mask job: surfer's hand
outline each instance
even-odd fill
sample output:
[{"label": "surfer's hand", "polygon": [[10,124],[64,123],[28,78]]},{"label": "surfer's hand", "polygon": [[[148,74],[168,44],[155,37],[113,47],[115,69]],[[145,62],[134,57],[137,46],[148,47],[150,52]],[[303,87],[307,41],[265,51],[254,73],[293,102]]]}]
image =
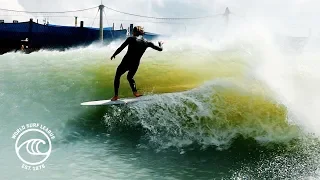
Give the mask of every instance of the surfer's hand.
[{"label": "surfer's hand", "polygon": [[164,43],[161,41],[158,42],[159,46],[160,46]]},{"label": "surfer's hand", "polygon": [[111,60],[115,58],[114,54],[111,58]]}]

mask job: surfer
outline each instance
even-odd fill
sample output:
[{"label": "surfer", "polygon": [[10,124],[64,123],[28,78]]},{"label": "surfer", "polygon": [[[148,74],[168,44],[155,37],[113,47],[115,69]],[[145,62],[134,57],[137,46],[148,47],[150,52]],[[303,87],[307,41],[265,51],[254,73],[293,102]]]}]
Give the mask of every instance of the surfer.
[{"label": "surfer", "polygon": [[115,75],[114,84],[114,97],[110,100],[115,101],[119,99],[118,92],[120,84],[120,79],[123,74],[127,71],[128,71],[127,78],[128,81],[132,90],[134,96],[137,97],[143,96],[142,95],[138,93],[134,79],[134,76],[136,73],[140,64],[140,60],[147,48],[150,47],[156,50],[160,51],[164,50],[162,46],[163,42],[158,42],[159,47],[158,45],[157,47],[154,43],[148,41],[143,38],[144,33],[144,29],[140,26],[137,26],[133,28],[133,36],[127,38],[123,44],[117,49],[113,55],[112,54],[111,60],[114,59],[128,44],[128,50],[122,61],[118,67]]}]

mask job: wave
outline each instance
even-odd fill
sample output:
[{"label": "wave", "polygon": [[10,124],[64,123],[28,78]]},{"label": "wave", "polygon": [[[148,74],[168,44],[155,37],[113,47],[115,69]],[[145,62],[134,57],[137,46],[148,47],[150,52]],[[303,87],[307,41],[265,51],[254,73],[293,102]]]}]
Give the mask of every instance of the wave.
[{"label": "wave", "polygon": [[[246,46],[252,42],[244,44],[243,40],[235,42],[231,40],[225,45],[212,46],[215,42],[197,39],[195,44],[191,43],[192,37],[182,39],[168,39],[165,51],[160,53],[152,51],[147,51],[143,59],[139,71],[135,77],[139,89],[145,93],[153,96],[152,101],[136,103],[127,109],[122,107],[107,107],[105,118],[107,129],[114,129],[118,127],[133,126],[142,128],[146,133],[145,137],[150,143],[162,148],[187,146],[196,143],[204,147],[211,146],[216,146],[220,149],[228,149],[237,137],[250,138],[261,144],[280,143],[287,144],[300,138],[306,132],[314,132],[309,129],[302,131],[303,123],[304,117],[292,118],[292,112],[299,112],[301,109],[295,109],[278,95],[290,95],[290,89],[286,88],[284,80],[278,82],[282,66],[272,65],[271,61],[267,61],[268,53],[276,52],[269,48],[272,43],[262,42],[258,39],[260,47]],[[115,42],[106,47],[98,47],[94,45],[86,48],[72,49],[64,52],[48,51],[42,51],[28,55],[22,54],[10,53],[0,57],[1,81],[1,99],[3,103],[0,107],[1,114],[6,114],[4,121],[9,122],[13,119],[20,123],[22,119],[48,121],[57,129],[71,119],[75,121],[81,120],[77,125],[85,122],[86,114],[95,113],[87,108],[83,108],[78,105],[86,101],[110,98],[113,92],[113,79],[116,67],[122,57],[121,53],[114,62],[109,60],[111,54],[121,42]],[[125,97],[131,96],[130,88],[124,77],[120,85],[120,96]],[[314,79],[305,79],[305,83],[314,88]],[[311,113],[308,122],[317,123]],[[274,53],[273,57],[290,57],[279,54]],[[295,62],[308,56],[301,54]],[[277,58],[283,65],[289,63]],[[92,123],[95,128],[100,123]],[[316,70],[312,72],[313,76],[317,74]],[[289,74],[285,77],[295,78]],[[312,63],[304,65],[311,67]],[[289,99],[293,96],[283,96]],[[305,99],[312,100],[313,96]],[[299,70],[294,72],[299,75]],[[300,95],[305,95],[299,90]],[[14,109],[16,114],[11,114]],[[296,89],[300,88],[298,83]]]},{"label": "wave", "polygon": [[241,136],[247,139],[251,138],[262,144],[275,143],[288,143],[300,137],[301,133],[298,127],[287,122],[286,115],[287,111],[285,106],[274,101],[274,100],[260,94],[255,94],[240,86],[230,81],[222,80],[218,81],[216,80],[189,91],[157,95],[152,95],[151,101],[135,103],[125,109],[122,107],[114,106],[105,116],[105,121],[108,128],[117,128],[120,122],[121,126],[141,127],[146,131],[147,137],[152,144],[156,144],[162,148],[177,147],[184,147],[196,143],[204,147],[215,146],[221,149],[229,148],[235,139]]}]

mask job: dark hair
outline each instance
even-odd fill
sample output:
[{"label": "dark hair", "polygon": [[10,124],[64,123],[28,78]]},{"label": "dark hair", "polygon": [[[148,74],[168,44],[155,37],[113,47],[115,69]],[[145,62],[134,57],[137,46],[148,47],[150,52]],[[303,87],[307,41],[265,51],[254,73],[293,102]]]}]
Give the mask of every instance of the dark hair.
[{"label": "dark hair", "polygon": [[143,35],[144,33],[144,28],[140,26],[135,26],[133,29],[133,33],[135,33],[137,35]]}]

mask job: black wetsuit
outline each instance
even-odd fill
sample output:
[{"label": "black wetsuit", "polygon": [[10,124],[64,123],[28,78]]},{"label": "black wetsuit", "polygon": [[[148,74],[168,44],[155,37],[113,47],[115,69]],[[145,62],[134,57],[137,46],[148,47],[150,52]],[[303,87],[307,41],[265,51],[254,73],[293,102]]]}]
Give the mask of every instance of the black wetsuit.
[{"label": "black wetsuit", "polygon": [[141,36],[135,37],[137,36],[132,36],[134,37],[128,37],[124,43],[119,47],[113,55],[114,57],[118,54],[128,45],[128,50],[122,61],[118,67],[116,73],[114,81],[114,91],[116,96],[118,95],[118,91],[120,84],[120,79],[123,74],[127,71],[129,71],[127,75],[127,79],[133,92],[137,92],[135,82],[133,78],[138,69],[138,68],[140,64],[140,60],[147,48],[150,47],[156,50],[161,51],[163,50],[161,43],[159,43],[159,46],[154,45],[153,43],[146,40]]}]

